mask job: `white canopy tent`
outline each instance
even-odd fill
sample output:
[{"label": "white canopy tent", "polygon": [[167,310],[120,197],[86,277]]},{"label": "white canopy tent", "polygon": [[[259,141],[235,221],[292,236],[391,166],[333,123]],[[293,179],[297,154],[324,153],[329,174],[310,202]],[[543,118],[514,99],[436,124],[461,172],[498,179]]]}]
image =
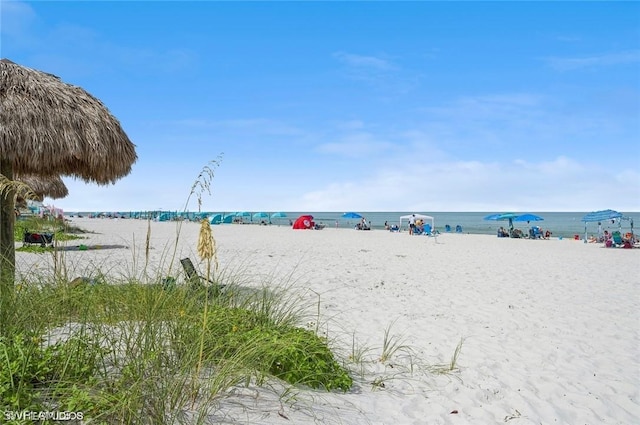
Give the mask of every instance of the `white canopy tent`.
[{"label": "white canopy tent", "polygon": [[416,220],[420,219],[424,222],[428,220],[431,222],[431,228],[435,230],[434,219],[434,218],[430,216],[419,214],[408,214],[410,215],[405,215],[400,217],[400,228],[402,228],[403,220],[409,222],[409,221],[413,215],[414,215]]}]

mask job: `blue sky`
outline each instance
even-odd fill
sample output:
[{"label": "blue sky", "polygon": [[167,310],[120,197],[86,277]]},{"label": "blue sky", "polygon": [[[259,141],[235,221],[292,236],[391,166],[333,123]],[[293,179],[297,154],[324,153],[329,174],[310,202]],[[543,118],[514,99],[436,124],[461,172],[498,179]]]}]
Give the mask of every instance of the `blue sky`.
[{"label": "blue sky", "polygon": [[136,147],[139,158],[131,174],[112,186],[100,187],[65,177],[71,195],[52,204],[69,211],[182,210],[200,169],[222,154],[209,195],[202,196],[204,211],[587,211],[607,208],[640,212],[640,4],[636,2],[59,2],[1,2],[1,56],[23,65],[52,73],[98,97],[119,120]]}]

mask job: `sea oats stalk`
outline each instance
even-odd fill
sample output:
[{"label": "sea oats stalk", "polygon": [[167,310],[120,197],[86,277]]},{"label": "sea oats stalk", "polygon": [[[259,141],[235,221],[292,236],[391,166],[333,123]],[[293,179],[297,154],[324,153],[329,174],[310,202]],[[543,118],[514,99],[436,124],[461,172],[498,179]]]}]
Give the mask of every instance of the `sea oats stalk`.
[{"label": "sea oats stalk", "polygon": [[[206,261],[207,266],[206,277],[206,281],[205,285],[210,281],[211,269],[211,264],[213,259],[214,265],[214,270],[217,271],[218,267],[218,263],[216,253],[215,240],[214,240],[210,224],[207,219],[202,219],[197,246],[197,252],[201,259]],[[203,355],[205,333],[207,328],[208,304],[209,288],[205,288],[205,301],[202,320],[202,325],[198,363],[196,374],[199,374],[201,368]],[[217,285],[215,287],[217,290]]]},{"label": "sea oats stalk", "polygon": [[150,217],[147,221],[147,229],[145,243],[145,263],[144,270],[143,272],[145,277],[148,277],[147,273],[149,261],[150,242],[151,228],[151,222]]},{"label": "sea oats stalk", "polygon": [[[198,207],[198,213],[201,213],[202,199],[204,193],[211,195],[211,183],[214,177],[214,169],[219,166],[222,160],[222,153],[214,160],[210,160],[208,164],[203,168],[192,185],[190,192],[185,202],[184,208],[184,212],[188,212],[189,205],[193,196],[196,196]],[[181,232],[182,221],[178,221],[176,228],[176,236],[173,254],[169,262],[169,273],[171,272],[174,263]]]}]

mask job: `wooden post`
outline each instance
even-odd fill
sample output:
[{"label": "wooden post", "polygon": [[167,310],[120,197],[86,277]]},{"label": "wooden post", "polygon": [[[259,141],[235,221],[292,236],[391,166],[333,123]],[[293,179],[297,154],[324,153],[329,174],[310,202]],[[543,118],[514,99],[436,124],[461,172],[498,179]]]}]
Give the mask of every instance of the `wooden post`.
[{"label": "wooden post", "polygon": [[[15,252],[14,231],[15,211],[14,213],[15,201],[15,189],[10,187],[3,190],[0,194],[0,335],[4,334],[10,322],[10,310],[13,305],[15,273]],[[13,180],[13,174],[12,163],[8,160],[0,158],[0,174],[4,175],[7,179]]]}]

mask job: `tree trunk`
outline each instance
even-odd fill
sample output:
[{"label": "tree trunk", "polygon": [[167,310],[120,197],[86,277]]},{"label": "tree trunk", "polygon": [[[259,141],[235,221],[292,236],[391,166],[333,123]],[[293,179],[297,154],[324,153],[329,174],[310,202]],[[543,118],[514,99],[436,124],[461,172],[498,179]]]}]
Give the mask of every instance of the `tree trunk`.
[{"label": "tree trunk", "polygon": [[[13,305],[15,274],[15,252],[14,231],[15,211],[14,213],[15,193],[15,189],[8,188],[0,194],[0,335],[3,335],[10,322],[10,311]],[[7,160],[0,158],[0,174],[4,175],[7,179],[13,180],[13,171],[11,162]]]}]

